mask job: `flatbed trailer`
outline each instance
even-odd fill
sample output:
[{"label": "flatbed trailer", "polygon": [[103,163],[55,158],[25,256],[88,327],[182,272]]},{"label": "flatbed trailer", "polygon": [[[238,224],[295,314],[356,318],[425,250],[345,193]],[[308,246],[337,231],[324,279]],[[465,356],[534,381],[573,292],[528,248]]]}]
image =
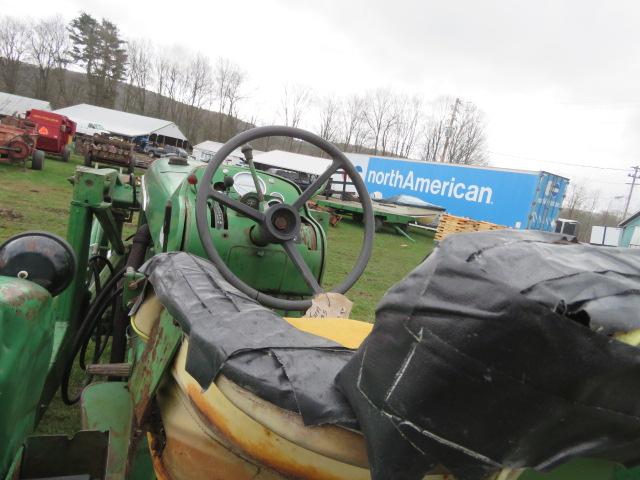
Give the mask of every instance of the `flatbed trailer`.
[{"label": "flatbed trailer", "polygon": [[[407,228],[410,223],[417,223],[421,225],[428,225],[437,223],[438,216],[445,210],[437,206],[429,207],[421,207],[393,204],[374,201],[373,206],[375,221],[375,228],[377,232],[386,224],[392,227],[400,233],[404,234]],[[359,221],[362,219],[363,209],[360,202],[351,200],[343,200],[336,197],[324,196],[320,195],[315,198],[316,203],[321,206],[328,208],[338,214],[347,215],[351,215],[354,220]]]}]

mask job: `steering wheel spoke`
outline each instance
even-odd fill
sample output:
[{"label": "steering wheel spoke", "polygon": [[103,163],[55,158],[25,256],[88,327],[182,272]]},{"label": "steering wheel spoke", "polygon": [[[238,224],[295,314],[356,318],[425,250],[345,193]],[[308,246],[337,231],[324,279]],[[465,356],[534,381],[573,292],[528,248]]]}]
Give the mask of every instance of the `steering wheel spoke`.
[{"label": "steering wheel spoke", "polygon": [[292,206],[297,210],[303,207],[311,198],[334,173],[341,168],[340,163],[334,160],[332,164],[310,185],[306,188],[302,194],[296,199]]},{"label": "steering wheel spoke", "polygon": [[303,277],[308,286],[314,291],[314,294],[322,293],[324,291],[317,281],[298,249],[297,244],[292,240],[282,243],[282,245],[287,254]]},{"label": "steering wheel spoke", "polygon": [[264,214],[257,210],[214,189],[210,186],[207,193],[207,197],[213,199],[219,203],[233,210],[243,214],[258,223],[264,222],[265,218]]}]

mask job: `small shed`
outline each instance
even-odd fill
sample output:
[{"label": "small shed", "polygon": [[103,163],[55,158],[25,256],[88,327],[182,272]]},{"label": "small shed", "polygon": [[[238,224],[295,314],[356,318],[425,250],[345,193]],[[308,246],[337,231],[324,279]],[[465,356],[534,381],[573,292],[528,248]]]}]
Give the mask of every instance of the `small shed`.
[{"label": "small shed", "polygon": [[50,103],[46,101],[2,92],[0,92],[0,116],[10,116],[16,114],[24,114],[29,110],[34,109],[50,111],[51,107]]},{"label": "small shed", "polygon": [[622,228],[622,234],[620,238],[619,246],[623,247],[640,248],[640,210],[639,210],[626,219],[619,223],[618,227]]}]

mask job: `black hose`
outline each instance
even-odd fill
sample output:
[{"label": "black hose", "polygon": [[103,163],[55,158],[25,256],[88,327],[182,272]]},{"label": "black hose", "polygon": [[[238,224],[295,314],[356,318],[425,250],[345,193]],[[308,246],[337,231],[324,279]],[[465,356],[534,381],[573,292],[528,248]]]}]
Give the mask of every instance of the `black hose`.
[{"label": "black hose", "polygon": [[90,262],[98,260],[102,260],[109,269],[111,274],[113,274],[114,270],[114,266],[111,262],[106,256],[97,254],[90,257],[88,261]]},{"label": "black hose", "polygon": [[[85,341],[85,339],[77,336],[74,345],[72,356],[71,358],[65,366],[64,372],[61,385],[61,393],[64,404],[72,405],[78,402],[80,395],[74,398],[70,398],[69,393],[69,382],[74,360]],[[107,301],[102,304],[100,308],[96,311],[95,320],[92,318],[91,323],[95,324],[95,321],[103,315],[105,311],[109,306],[110,303],[122,293],[122,289],[120,288],[113,292],[111,296],[107,297]],[[89,329],[89,338],[90,336],[93,329]]]},{"label": "black hose", "polygon": [[79,327],[75,337],[71,353],[65,364],[61,384],[61,395],[64,403],[70,406],[78,402],[79,398],[71,399],[69,396],[69,382],[71,373],[75,359],[85,342],[90,336],[98,320],[104,313],[109,304],[114,301],[118,295],[122,294],[122,287],[117,288],[113,293],[109,294],[120,279],[124,274],[126,270],[124,268],[111,277],[97,296]]},{"label": "black hose", "polygon": [[[104,344],[102,341],[103,336],[101,332],[103,314],[97,316],[95,327],[91,330],[90,334],[86,336],[86,339],[82,346],[79,356],[79,365],[82,370],[86,370],[86,353],[92,337],[95,335],[95,346],[92,358],[92,363],[97,363],[106,349],[109,337],[108,332],[105,336]],[[112,302],[111,321],[112,324],[116,310],[115,305],[120,299],[116,297]]]},{"label": "black hose", "polygon": [[98,260],[103,262],[105,266],[109,269],[111,276],[114,272],[114,267],[110,260],[104,256],[98,254],[90,257],[88,261],[89,268],[91,269],[91,276],[93,277],[96,296],[101,291],[100,270],[96,265]]}]

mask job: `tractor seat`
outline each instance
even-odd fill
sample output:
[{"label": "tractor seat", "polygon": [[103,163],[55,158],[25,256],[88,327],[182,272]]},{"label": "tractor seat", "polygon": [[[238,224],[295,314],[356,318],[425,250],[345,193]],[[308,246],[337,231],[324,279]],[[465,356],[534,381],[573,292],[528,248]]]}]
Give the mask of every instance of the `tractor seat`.
[{"label": "tractor seat", "polygon": [[[259,471],[264,475],[255,478],[276,478],[282,475],[304,478],[370,478],[365,443],[351,407],[334,384],[335,377],[371,331],[372,324],[344,319],[284,318],[261,306],[224,281],[213,265],[200,258],[184,253],[170,253],[153,257],[143,268],[153,289],[132,318],[132,326],[143,338],[148,335],[165,307],[187,334],[174,363],[171,377],[159,391],[158,398],[166,438],[161,451],[154,454],[157,469],[170,471],[170,478],[198,478],[216,465],[235,478],[254,478]],[[185,462],[186,456],[203,460],[199,462]]]}]

